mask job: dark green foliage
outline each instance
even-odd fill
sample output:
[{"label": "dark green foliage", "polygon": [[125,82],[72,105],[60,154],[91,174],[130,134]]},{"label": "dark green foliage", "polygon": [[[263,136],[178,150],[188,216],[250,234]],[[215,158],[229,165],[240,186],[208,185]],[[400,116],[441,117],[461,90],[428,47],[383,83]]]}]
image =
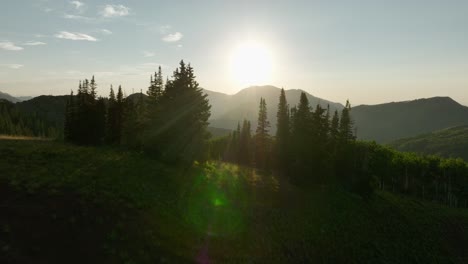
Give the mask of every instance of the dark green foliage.
[{"label": "dark green foliage", "polygon": [[154,80],[152,75],[151,78],[150,85],[148,89],[147,94],[149,98],[152,103],[157,103],[161,98],[163,94],[164,90],[164,86],[162,73],[161,66],[159,66],[158,70],[159,71],[155,73],[154,78]]},{"label": "dark green foliage", "polygon": [[173,72],[173,79],[167,82],[163,94],[155,105],[150,108],[149,121],[144,137],[144,148],[148,151],[160,156],[167,161],[182,162],[190,163],[196,159],[202,159],[205,154],[206,143],[209,136],[206,130],[210,113],[210,106],[205,94],[204,94],[196,81],[193,68],[181,61],[179,67]]},{"label": "dark green foliage", "polygon": [[419,135],[415,137],[400,139],[388,144],[400,151],[416,152],[421,154],[438,155],[445,157],[458,157],[462,158],[466,161],[468,161],[468,126],[458,126],[436,131],[428,134]]},{"label": "dark green foliage", "polygon": [[132,97],[127,97],[124,104],[121,144],[129,148],[139,150],[143,147],[142,131],[144,131],[147,120],[147,108],[150,107],[146,102],[143,93],[139,93],[141,94],[136,94]]},{"label": "dark green foliage", "polygon": [[277,122],[276,141],[275,156],[277,164],[277,168],[281,173],[286,174],[287,170],[288,159],[289,149],[290,133],[289,106],[286,98],[284,89],[281,89],[281,91],[278,106],[277,118]]},{"label": "dark green foliage", "polygon": [[350,116],[351,106],[349,102],[350,101],[347,101],[345,106],[346,107],[342,109],[339,126],[339,141],[344,142],[352,140],[356,139],[355,138],[353,128],[353,123]]},{"label": "dark green foliage", "polygon": [[261,98],[259,108],[258,119],[256,132],[254,138],[255,144],[254,142],[255,152],[255,163],[258,169],[269,171],[271,163],[270,165],[271,142],[269,133],[270,124],[267,118],[267,108],[266,104],[265,99]]},{"label": "dark green foliage", "polygon": [[49,122],[38,113],[28,113],[23,111],[16,105],[4,99],[0,99],[0,134],[5,135],[19,136],[42,137],[55,138],[60,137],[61,134],[54,123]]},{"label": "dark green foliage", "polygon": [[97,84],[93,75],[91,82],[87,79],[82,82],[80,81],[76,97],[72,93],[66,103],[65,110],[64,132],[66,141],[83,145],[95,145],[102,144],[105,136],[105,118],[106,114],[105,103],[103,98],[98,99],[96,94]]},{"label": "dark green foliage", "polygon": [[[304,190],[275,175],[261,175],[250,169],[224,163],[208,163],[185,170],[164,164],[144,154],[109,148],[82,147],[47,141],[0,141],[0,194],[3,202],[0,217],[0,263],[192,263],[201,248],[206,248],[212,263],[450,263],[464,263],[468,241],[468,215],[466,210],[450,208],[433,203],[378,190],[373,198],[368,200],[332,186],[318,186]],[[447,169],[446,176],[455,178],[457,166]],[[213,203],[213,197],[220,197],[220,203]],[[385,148],[371,143],[369,148]]]}]

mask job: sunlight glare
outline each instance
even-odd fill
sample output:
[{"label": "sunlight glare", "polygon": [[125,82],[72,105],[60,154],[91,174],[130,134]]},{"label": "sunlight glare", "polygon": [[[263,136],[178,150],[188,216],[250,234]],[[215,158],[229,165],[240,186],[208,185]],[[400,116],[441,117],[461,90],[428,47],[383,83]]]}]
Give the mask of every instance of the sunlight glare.
[{"label": "sunlight glare", "polygon": [[240,85],[244,86],[259,85],[263,85],[271,83],[273,63],[271,54],[268,48],[257,42],[249,41],[251,42],[245,42],[239,45],[232,53],[230,62],[232,78]]}]

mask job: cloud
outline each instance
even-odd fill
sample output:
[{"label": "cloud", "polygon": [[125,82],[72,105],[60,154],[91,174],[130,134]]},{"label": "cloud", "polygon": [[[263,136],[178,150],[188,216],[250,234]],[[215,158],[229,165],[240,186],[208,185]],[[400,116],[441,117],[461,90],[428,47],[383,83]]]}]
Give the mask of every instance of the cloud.
[{"label": "cloud", "polygon": [[46,45],[46,43],[38,41],[29,41],[24,43],[21,45],[31,46]]},{"label": "cloud", "polygon": [[70,1],[70,5],[71,4],[76,8],[74,9],[79,9],[83,7],[84,7],[85,4],[83,2],[77,1]]},{"label": "cloud", "polygon": [[147,51],[143,51],[143,56],[146,57],[154,57],[156,54],[153,52]]},{"label": "cloud", "polygon": [[81,20],[86,21],[91,21],[96,19],[94,18],[78,15],[68,14],[64,14],[63,17],[67,19]]},{"label": "cloud", "polygon": [[100,13],[103,17],[107,18],[116,17],[120,17],[129,15],[131,9],[123,5],[106,5],[102,11]]},{"label": "cloud", "polygon": [[178,48],[182,48],[184,46],[182,44],[178,44],[177,46]]},{"label": "cloud", "polygon": [[0,42],[0,49],[2,49],[10,51],[19,51],[25,49],[22,47],[17,46],[12,42]]},{"label": "cloud", "polygon": [[101,29],[101,33],[105,35],[109,35],[113,34],[113,32],[109,30],[105,29]]},{"label": "cloud", "polygon": [[7,67],[11,69],[19,69],[25,66],[21,64],[0,64],[3,66]]},{"label": "cloud", "polygon": [[56,38],[72,40],[84,40],[94,42],[98,40],[96,38],[86,34],[74,32],[73,32],[62,31],[54,35]]},{"label": "cloud", "polygon": [[162,38],[163,41],[168,42],[176,42],[182,39],[183,35],[183,34],[179,32],[174,32],[176,33],[173,33],[166,35]]}]

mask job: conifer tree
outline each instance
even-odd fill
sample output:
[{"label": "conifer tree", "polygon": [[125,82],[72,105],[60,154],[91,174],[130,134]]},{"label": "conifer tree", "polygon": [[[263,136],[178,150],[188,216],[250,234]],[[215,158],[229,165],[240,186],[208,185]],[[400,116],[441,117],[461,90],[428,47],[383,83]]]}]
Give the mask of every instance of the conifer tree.
[{"label": "conifer tree", "polygon": [[332,145],[336,145],[337,140],[338,142],[339,134],[339,123],[340,125],[339,119],[338,112],[336,109],[335,111],[330,124],[330,139],[332,143]]},{"label": "conifer tree", "polygon": [[238,162],[242,165],[247,166],[251,165],[252,154],[251,151],[251,143],[252,145],[250,122],[244,119],[243,123],[242,128],[240,131],[239,144],[238,142],[239,147]]},{"label": "conifer tree", "polygon": [[167,160],[174,161],[191,162],[195,159],[203,158],[203,152],[209,135],[206,130],[210,113],[210,106],[207,97],[203,92],[195,78],[194,71],[190,64],[188,65],[181,61],[178,68],[174,71],[172,80],[166,82],[166,87],[160,100],[160,119],[147,130],[145,140],[149,143],[145,146],[151,151],[155,151],[164,156]]},{"label": "conifer tree", "polygon": [[149,96],[150,101],[157,102],[158,102],[161,97],[163,93],[164,87],[162,72],[161,66],[159,66],[158,70],[159,71],[155,73],[154,78],[154,80],[152,76],[151,79],[151,84],[147,92],[148,98]]},{"label": "conifer tree", "polygon": [[107,117],[106,126],[106,140],[108,144],[113,144],[117,143],[117,139],[118,137],[116,132],[117,120],[117,103],[115,93],[112,85],[111,84],[108,105]]},{"label": "conifer tree", "polygon": [[291,153],[291,181],[298,183],[303,183],[305,179],[305,174],[310,173],[311,171],[309,158],[312,154],[313,149],[311,148],[312,142],[311,137],[312,133],[311,124],[311,113],[309,103],[306,94],[302,91],[298,106],[292,109],[292,118]]},{"label": "conifer tree", "polygon": [[72,127],[74,123],[73,122],[73,92],[72,90],[70,96],[67,100],[65,110],[64,130],[64,140],[68,142],[74,141],[73,140],[73,134],[72,134],[74,131]]},{"label": "conifer tree", "polygon": [[350,116],[351,106],[348,100],[347,99],[346,104],[341,113],[340,123],[339,127],[340,135],[340,140],[343,142],[347,142],[351,141],[355,139],[353,132],[353,123]]},{"label": "conifer tree", "polygon": [[276,154],[278,169],[283,173],[286,171],[288,155],[289,134],[290,130],[289,113],[289,107],[286,98],[284,89],[282,87],[279,99],[277,117],[276,145]]},{"label": "conifer tree", "polygon": [[269,133],[268,135],[270,125],[267,119],[267,108],[266,104],[265,99],[261,98],[259,108],[258,120],[256,132],[255,137],[255,162],[258,168],[263,169],[267,169],[268,155],[270,150],[269,147]]},{"label": "conifer tree", "polygon": [[90,83],[89,85],[90,87],[90,95],[93,100],[95,100],[97,95],[97,91],[96,93],[97,88],[97,84],[96,84],[94,76],[93,75]]}]

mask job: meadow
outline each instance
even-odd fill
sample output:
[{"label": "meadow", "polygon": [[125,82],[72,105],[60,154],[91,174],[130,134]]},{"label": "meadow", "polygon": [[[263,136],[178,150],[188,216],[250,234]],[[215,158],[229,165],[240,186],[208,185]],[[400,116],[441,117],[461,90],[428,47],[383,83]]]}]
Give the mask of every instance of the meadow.
[{"label": "meadow", "polygon": [[289,184],[286,179],[273,175],[262,175],[253,169],[216,161],[211,161],[182,168],[163,164],[140,153],[108,147],[81,147],[50,141],[10,140],[1,139],[0,144],[0,197],[2,213],[0,217],[0,263],[26,262],[43,263],[243,263],[305,263],[465,263],[468,259],[468,210],[445,207],[438,204],[379,191],[368,199],[332,186],[319,185],[306,189]]}]

